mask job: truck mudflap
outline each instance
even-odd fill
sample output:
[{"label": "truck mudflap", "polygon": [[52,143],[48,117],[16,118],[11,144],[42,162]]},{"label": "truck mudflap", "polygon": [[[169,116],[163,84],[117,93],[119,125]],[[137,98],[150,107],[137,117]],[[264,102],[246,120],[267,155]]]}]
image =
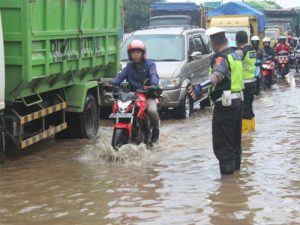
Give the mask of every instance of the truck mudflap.
[{"label": "truck mudflap", "polygon": [[[62,101],[61,103],[45,108],[43,108],[40,104],[41,110],[25,115],[21,116],[14,110],[10,108],[11,112],[16,119],[9,124],[12,129],[7,129],[6,132],[7,137],[20,149],[24,149],[31,145],[32,145],[40,141],[56,134],[66,129],[67,129],[67,124],[65,118],[65,111],[67,107],[67,103],[61,99]],[[34,123],[37,120],[42,120],[42,129],[35,133],[29,136],[24,135],[23,131],[26,124]],[[46,120],[47,116],[52,116],[56,113],[60,113],[60,123],[49,125],[51,126],[46,126]]]}]

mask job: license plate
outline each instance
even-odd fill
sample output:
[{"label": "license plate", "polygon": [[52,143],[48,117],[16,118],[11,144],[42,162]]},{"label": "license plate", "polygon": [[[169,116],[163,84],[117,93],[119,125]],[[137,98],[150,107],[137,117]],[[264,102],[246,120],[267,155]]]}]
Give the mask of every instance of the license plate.
[{"label": "license plate", "polygon": [[123,118],[131,118],[132,116],[132,114],[130,113],[113,113],[112,114],[111,113],[109,117],[110,119]]}]

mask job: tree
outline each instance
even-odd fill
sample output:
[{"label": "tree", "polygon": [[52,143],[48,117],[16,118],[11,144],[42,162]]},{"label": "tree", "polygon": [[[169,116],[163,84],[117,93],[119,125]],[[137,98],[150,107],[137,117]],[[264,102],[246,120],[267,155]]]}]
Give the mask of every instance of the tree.
[{"label": "tree", "polygon": [[131,32],[142,28],[146,26],[147,22],[150,17],[150,12],[151,6],[154,2],[165,1],[163,0],[124,0],[123,6],[125,22],[125,32]]}]

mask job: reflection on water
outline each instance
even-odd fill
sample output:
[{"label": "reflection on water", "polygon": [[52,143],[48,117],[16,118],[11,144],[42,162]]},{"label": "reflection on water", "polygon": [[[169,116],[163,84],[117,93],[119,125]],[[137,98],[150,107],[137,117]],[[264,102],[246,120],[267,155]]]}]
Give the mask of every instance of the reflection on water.
[{"label": "reflection on water", "polygon": [[128,145],[121,148],[119,152],[114,152],[110,146],[112,132],[111,123],[106,121],[96,142],[90,142],[83,140],[59,141],[52,139],[32,147],[31,152],[17,156],[10,156],[6,164],[0,167],[0,225],[17,225],[38,224],[49,225],[62,224],[66,225],[133,224],[172,224],[176,225],[199,224],[225,225],[276,224],[299,224],[300,219],[300,125],[299,78],[295,78],[293,87],[282,79],[271,91],[267,91],[255,101],[255,108],[257,124],[257,132],[243,136],[243,159],[241,171],[232,176],[220,178],[218,164],[213,154],[211,140],[211,110],[198,111],[187,121],[164,120],[162,124],[162,135],[160,143],[150,152],[143,145],[139,146]]}]

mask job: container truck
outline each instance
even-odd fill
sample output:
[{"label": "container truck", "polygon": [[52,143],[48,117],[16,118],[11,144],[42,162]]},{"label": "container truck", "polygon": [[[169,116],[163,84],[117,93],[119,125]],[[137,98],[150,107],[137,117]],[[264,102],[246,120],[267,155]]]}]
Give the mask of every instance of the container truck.
[{"label": "container truck", "polygon": [[197,26],[205,29],[205,20],[206,16],[209,11],[213,10],[213,8],[202,5],[198,5],[192,2],[155,2],[151,9],[151,16],[149,25],[152,26],[156,25],[171,26],[184,26],[188,25]]},{"label": "container truck", "polygon": [[114,76],[120,70],[119,53],[119,44],[118,35],[120,27],[120,18],[121,0],[90,0],[86,1],[72,0],[0,0],[0,17],[2,21],[0,29],[0,130],[1,152],[5,152],[5,146],[11,146],[15,149],[24,149],[42,140],[54,135],[58,138],[91,138],[95,137],[99,128],[99,118],[101,78]]},{"label": "container truck", "polygon": [[299,10],[291,9],[275,9],[271,10],[264,10],[267,19],[267,23],[268,27],[277,26],[282,26],[285,32],[289,33],[287,34],[289,35],[293,35],[300,36],[300,12]]}]

